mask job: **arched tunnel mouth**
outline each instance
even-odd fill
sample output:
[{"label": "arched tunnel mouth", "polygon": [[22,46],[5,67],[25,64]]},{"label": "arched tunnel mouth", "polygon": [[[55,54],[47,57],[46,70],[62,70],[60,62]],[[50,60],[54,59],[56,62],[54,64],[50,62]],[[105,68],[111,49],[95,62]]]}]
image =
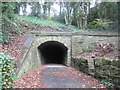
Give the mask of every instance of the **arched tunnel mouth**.
[{"label": "arched tunnel mouth", "polygon": [[67,60],[67,52],[68,48],[63,44],[59,42],[55,41],[48,41],[44,43],[42,43],[39,47],[38,45],[38,49],[41,61],[42,64],[61,64],[65,65],[65,64]]}]

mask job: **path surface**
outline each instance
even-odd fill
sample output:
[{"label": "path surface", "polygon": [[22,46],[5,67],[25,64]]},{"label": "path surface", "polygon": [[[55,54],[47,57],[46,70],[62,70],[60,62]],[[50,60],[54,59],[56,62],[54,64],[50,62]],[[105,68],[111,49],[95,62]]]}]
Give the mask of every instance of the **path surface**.
[{"label": "path surface", "polygon": [[103,84],[99,83],[101,82],[91,76],[89,76],[85,74],[70,67],[65,66],[61,65],[52,65],[48,64],[50,65],[46,65],[40,66],[40,67],[36,69],[31,71],[24,75],[18,80],[17,81],[15,86],[18,88],[106,88]]}]

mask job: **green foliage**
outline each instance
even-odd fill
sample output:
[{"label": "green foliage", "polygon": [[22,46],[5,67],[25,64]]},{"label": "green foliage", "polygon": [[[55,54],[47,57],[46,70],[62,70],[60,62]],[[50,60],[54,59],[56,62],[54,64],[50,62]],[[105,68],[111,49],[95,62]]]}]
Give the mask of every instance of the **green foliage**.
[{"label": "green foliage", "polygon": [[95,20],[89,23],[88,27],[91,29],[95,28],[104,29],[108,29],[106,28],[110,25],[108,24],[112,22],[100,19],[95,19]]},{"label": "green foliage", "polygon": [[89,50],[87,48],[82,48],[82,53],[85,53]]},{"label": "green foliage", "polygon": [[82,50],[82,53],[91,52],[93,48],[89,46],[87,47],[89,48],[84,48],[80,49]]},{"label": "green foliage", "polygon": [[114,86],[114,84],[105,80],[101,80],[102,83],[108,86]]},{"label": "green foliage", "polygon": [[26,22],[31,25],[35,25],[39,27],[45,27],[50,26],[53,27],[51,26],[55,27],[60,26],[64,26],[64,24],[56,22],[52,20],[41,19],[36,17],[25,16],[21,16],[15,15],[16,18],[20,20],[24,20]]},{"label": "green foliage", "polygon": [[99,18],[103,19],[107,19],[108,21],[108,19],[113,21],[117,21],[118,11],[117,12],[118,8],[117,3],[115,2],[102,2],[99,7]]},{"label": "green foliage", "polygon": [[88,16],[87,21],[88,19],[88,23],[93,21],[98,18],[99,18],[97,7],[98,6],[91,8],[89,13]]},{"label": "green foliage", "polygon": [[13,71],[13,67],[12,62],[13,64],[12,59],[9,55],[8,55],[2,52],[0,52],[0,89],[5,88],[12,88],[14,84],[13,85],[14,81],[13,80],[15,79],[15,75],[14,77],[15,73]]},{"label": "green foliage", "polygon": [[88,74],[88,61],[85,59],[81,58],[77,59],[78,58],[72,58],[73,63],[72,61],[72,67],[74,67],[76,69]]},{"label": "green foliage", "polygon": [[[120,83],[119,79],[120,77],[119,73],[120,69],[119,64],[120,61],[118,59],[117,61],[115,60],[107,59],[104,58],[100,59],[95,59],[95,71],[94,69],[95,73],[95,77],[98,79],[104,84],[109,87],[112,86],[116,88],[120,88],[119,81]],[[79,58],[72,58],[72,66],[77,69],[87,74],[88,74],[88,63],[86,59],[81,58],[77,59]]]},{"label": "green foliage", "polygon": [[83,42],[85,41],[81,41],[77,43],[82,44],[85,43]]},{"label": "green foliage", "polygon": [[116,89],[120,89],[120,85],[115,84],[106,80],[101,80],[102,83],[109,87],[110,86],[112,86],[116,88]]},{"label": "green foliage", "polygon": [[101,79],[99,80],[103,80],[101,81],[108,86],[113,85],[111,86],[119,87],[119,84],[118,86],[120,76],[119,73],[120,69],[118,65],[116,64],[120,61],[118,59],[118,61],[106,59],[104,58],[100,59],[95,59],[95,74],[96,78]]},{"label": "green foliage", "polygon": [[3,2],[2,4],[1,2],[2,11],[2,15],[0,15],[1,17],[1,22],[2,20],[1,25],[0,36],[1,34],[0,38],[0,42],[7,43],[8,43],[11,37],[11,35],[15,34],[20,32],[18,23],[17,22],[15,18],[14,17],[14,10],[16,6],[16,3],[14,2],[15,3],[11,2]]},{"label": "green foliage", "polygon": [[106,29],[111,30],[113,29],[116,30],[118,29],[118,22],[117,24],[118,20],[118,7],[117,2],[101,2],[103,3],[96,4],[96,6],[90,9],[90,11],[88,15],[88,25],[89,23],[88,27],[91,29],[96,28],[98,28],[102,30]]},{"label": "green foliage", "polygon": [[88,22],[92,22],[94,20],[98,18],[103,19],[114,21],[117,21],[118,17],[117,19],[118,15],[118,7],[117,2],[103,2],[99,4],[98,4],[94,7],[90,9],[90,11],[88,15]]},{"label": "green foliage", "polygon": [[37,17],[23,16],[15,15],[15,18],[19,20],[25,21],[27,23],[31,25],[35,25],[39,27],[51,27],[57,30],[57,29],[60,30],[61,30],[61,27],[65,27],[69,28],[74,31],[77,31],[78,30],[75,26],[71,25],[66,26],[65,24],[55,21],[51,20],[42,19]]}]

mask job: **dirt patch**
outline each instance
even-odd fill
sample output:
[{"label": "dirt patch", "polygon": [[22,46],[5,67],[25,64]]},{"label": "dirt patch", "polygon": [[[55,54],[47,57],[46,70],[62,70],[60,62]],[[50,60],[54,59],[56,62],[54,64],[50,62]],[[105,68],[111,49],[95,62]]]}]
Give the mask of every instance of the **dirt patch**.
[{"label": "dirt patch", "polygon": [[18,80],[16,82],[14,86],[17,88],[44,88],[45,86],[45,84],[40,81],[43,79],[41,74],[40,76],[40,74],[44,68],[44,66],[41,66],[41,67],[34,70],[30,71],[24,75]]},{"label": "dirt patch", "polygon": [[36,27],[41,29],[37,29],[35,30],[39,30],[43,32],[72,32],[72,30],[66,27],[59,27],[56,29],[50,26],[46,27],[40,27],[42,28],[38,27]]},{"label": "dirt patch", "polygon": [[50,32],[60,32],[58,31],[53,28],[49,26],[50,27],[42,27],[41,31]]},{"label": "dirt patch", "polygon": [[105,43],[101,43],[97,45],[92,51],[93,52],[90,52],[84,53],[78,56],[75,56],[75,58],[99,58],[103,57],[115,59],[118,58],[119,60],[120,56],[120,51],[114,50],[113,45],[109,43],[103,44]]},{"label": "dirt patch", "polygon": [[10,43],[4,44],[3,43],[1,47],[0,48],[0,52],[4,52],[6,54],[10,55],[13,59],[14,63],[13,63],[15,71],[17,67],[16,64],[17,66],[17,62],[18,64],[21,59],[23,55],[23,47],[24,43],[27,38],[29,31],[28,29],[27,31],[27,27],[21,27],[21,31],[23,32],[22,35],[19,35],[17,34],[13,36],[11,36],[11,38],[9,42]]},{"label": "dirt patch", "polygon": [[61,31],[68,32],[72,32],[72,30],[66,27],[60,27]]},{"label": "dirt patch", "polygon": [[4,52],[6,54],[10,54],[8,55],[12,56],[12,58],[17,60],[20,55],[21,55],[23,47],[24,42],[26,38],[27,33],[26,31],[23,35],[19,36],[20,35],[11,37],[11,40],[9,44],[3,44],[1,50],[0,48],[0,52]]}]

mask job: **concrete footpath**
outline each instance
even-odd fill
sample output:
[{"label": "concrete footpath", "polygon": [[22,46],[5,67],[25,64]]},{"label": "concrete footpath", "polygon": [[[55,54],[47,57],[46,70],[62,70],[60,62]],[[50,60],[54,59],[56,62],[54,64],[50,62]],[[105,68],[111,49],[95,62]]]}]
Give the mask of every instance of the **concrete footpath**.
[{"label": "concrete footpath", "polygon": [[101,87],[105,88],[106,87],[97,80],[91,76],[89,76],[81,72],[75,70],[75,69],[61,65],[47,65],[41,73],[44,79],[41,81],[46,84],[45,88],[94,88],[98,87],[103,88]]},{"label": "concrete footpath", "polygon": [[50,64],[49,65],[45,65],[41,66],[38,68],[29,72],[24,75],[18,80],[17,81],[15,86],[17,87],[15,88],[106,88],[106,86],[102,84],[101,83],[100,81],[94,78],[93,77],[79,71],[78,71],[71,67],[68,67],[63,65],[53,64],[54,65]]}]

